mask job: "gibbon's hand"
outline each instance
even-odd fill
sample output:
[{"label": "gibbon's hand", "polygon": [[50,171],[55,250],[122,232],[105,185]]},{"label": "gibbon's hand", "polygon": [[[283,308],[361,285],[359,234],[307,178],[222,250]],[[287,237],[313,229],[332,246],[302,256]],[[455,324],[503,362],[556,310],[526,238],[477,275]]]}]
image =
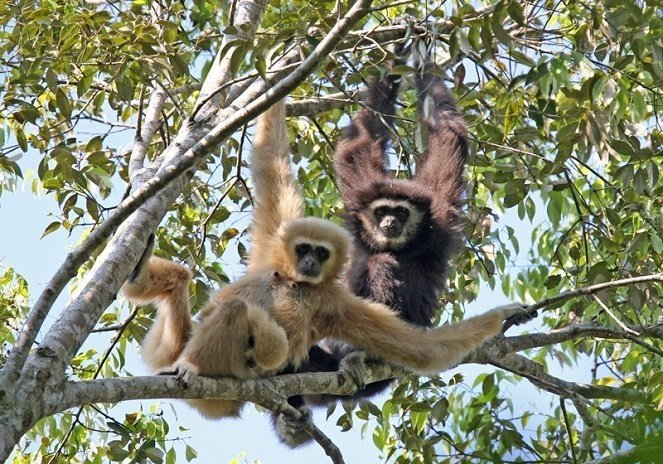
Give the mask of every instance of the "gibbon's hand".
[{"label": "gibbon's hand", "polygon": [[414,38],[409,40],[407,39],[412,35],[411,33],[413,28],[417,23],[416,18],[410,15],[406,14],[393,19],[391,22],[392,25],[397,26],[401,25],[408,26],[408,33],[404,34],[404,39],[400,42],[396,43],[394,50],[395,55],[399,58],[403,59],[409,53],[412,46],[415,42]]},{"label": "gibbon's hand", "polygon": [[349,376],[355,383],[358,389],[363,389],[366,385],[365,379],[367,372],[367,367],[366,362],[367,356],[364,351],[354,351],[342,358],[339,367],[339,371]]},{"label": "gibbon's hand", "polygon": [[255,347],[255,339],[253,335],[250,335],[247,342],[247,349],[245,353],[246,361],[246,367],[253,370],[257,365],[256,361],[253,356],[253,350]]},{"label": "gibbon's hand", "polygon": [[530,321],[538,316],[538,312],[535,310],[532,311],[527,309],[531,306],[523,303],[513,303],[499,308],[497,309],[502,309],[505,313],[504,322],[502,332],[504,332],[514,325],[519,325]]}]

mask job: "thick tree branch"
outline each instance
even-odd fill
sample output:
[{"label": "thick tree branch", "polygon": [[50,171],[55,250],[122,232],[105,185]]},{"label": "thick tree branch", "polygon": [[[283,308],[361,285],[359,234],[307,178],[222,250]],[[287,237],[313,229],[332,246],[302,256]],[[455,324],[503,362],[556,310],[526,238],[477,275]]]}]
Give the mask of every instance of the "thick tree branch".
[{"label": "thick tree branch", "polygon": [[[150,376],[115,378],[65,383],[63,394],[48,406],[47,414],[53,414],[82,404],[111,403],[137,399],[180,398],[218,398],[253,402],[267,407],[284,398],[300,394],[319,394],[326,393],[342,395],[351,395],[357,391],[357,387],[351,377],[342,372],[331,372],[327,373],[313,373],[291,374],[252,380],[244,380],[232,378],[215,379],[206,377],[196,377],[186,389],[181,388],[173,376]],[[381,363],[367,363],[365,382],[370,383],[407,374],[405,370]]]},{"label": "thick tree branch", "polygon": [[[203,159],[219,144],[245,123],[285,96],[304,80],[334,47],[340,37],[344,35],[364,14],[364,8],[370,4],[371,0],[361,0],[354,4],[346,16],[334,26],[328,35],[324,38],[299,67],[261,95],[254,99],[247,95],[245,100],[252,102],[238,108],[231,107],[224,111],[223,123],[215,127],[193,147],[176,160],[170,161],[166,159],[154,178],[149,180],[127,199],[155,194],[158,188],[192,168],[199,161]],[[89,333],[103,310],[103,304],[89,312],[89,292],[94,290],[95,297],[108,292],[109,288],[99,289],[103,274],[108,280],[107,269],[97,269],[96,275],[100,277],[99,281],[89,280],[79,295],[56,323],[46,336],[41,348],[50,350],[47,356],[56,356],[61,362],[68,363]],[[115,269],[116,276],[112,277],[111,291],[116,291],[128,275],[129,269],[124,272]],[[131,240],[125,234],[121,234],[121,240]],[[149,210],[144,208],[144,214],[151,214]],[[138,252],[133,259],[138,260]],[[158,217],[159,221],[163,214]]]},{"label": "thick tree branch", "polygon": [[212,112],[222,105],[227,95],[220,90],[232,77],[232,71],[231,62],[234,51],[242,44],[247,43],[253,39],[258,24],[260,24],[267,4],[267,0],[239,0],[236,4],[235,14],[233,16],[233,24],[236,34],[224,34],[224,38],[210,70],[210,77],[203,83],[198,100],[192,114],[197,113],[199,109],[210,103]]}]

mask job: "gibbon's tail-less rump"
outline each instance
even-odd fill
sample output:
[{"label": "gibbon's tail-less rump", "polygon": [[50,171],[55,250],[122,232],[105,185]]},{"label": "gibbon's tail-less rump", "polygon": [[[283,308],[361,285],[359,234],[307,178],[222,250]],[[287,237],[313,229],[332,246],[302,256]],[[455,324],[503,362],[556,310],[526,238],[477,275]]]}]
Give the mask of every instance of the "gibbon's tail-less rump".
[{"label": "gibbon's tail-less rump", "polygon": [[[428,132],[429,148],[417,159],[415,176],[408,180],[394,178],[385,165],[386,154],[401,76],[388,74],[370,86],[363,107],[345,130],[334,156],[337,183],[346,209],[346,226],[353,236],[354,250],[350,266],[346,275],[346,283],[354,294],[386,305],[394,310],[404,321],[430,328],[446,277],[450,258],[460,245],[459,209],[464,189],[463,170],[468,153],[465,124],[443,80],[428,63],[415,78],[418,108]],[[345,357],[356,350],[352,345],[330,341],[327,345],[330,352],[318,346],[311,348],[309,359],[300,371],[336,371]],[[296,433],[295,427],[280,419],[277,431],[283,440],[293,446],[309,440],[308,436]],[[340,398],[332,395],[290,398],[290,402],[296,406],[326,404]],[[366,385],[352,399],[356,400],[369,397],[386,389],[392,381],[387,380]],[[454,334],[448,331],[443,337],[452,345],[460,338],[471,336],[468,332],[473,326],[452,326],[462,330],[459,337],[445,338]]]},{"label": "gibbon's tail-less rump", "polygon": [[[175,285],[165,285],[170,280],[159,277],[161,261],[155,258],[141,260],[137,275],[125,284],[124,294],[137,301],[157,301],[157,319],[152,329],[161,331],[153,337],[165,348],[177,340],[184,339],[184,347],[168,370],[174,371],[184,387],[196,375],[231,375],[242,378],[271,375],[285,370],[287,366],[298,367],[307,359],[310,348],[322,338],[331,337],[350,343],[391,362],[425,372],[435,372],[456,362],[487,338],[499,333],[502,320],[523,312],[520,307],[499,308],[457,325],[426,331],[403,321],[389,307],[354,296],[339,280],[347,260],[350,238],[348,232],[331,222],[316,218],[301,217],[302,198],[290,169],[284,169],[288,159],[284,104],[280,102],[260,117],[256,130],[251,162],[252,176],[256,193],[251,231],[251,245],[248,273],[214,293],[201,313],[200,322],[187,336],[185,325],[175,323],[186,311],[174,303],[188,299],[188,294],[173,293],[172,288],[185,289],[190,277],[186,272]],[[206,400],[192,403],[206,416],[213,417],[238,414],[241,403],[218,400]],[[472,333],[458,338],[458,329]]]}]

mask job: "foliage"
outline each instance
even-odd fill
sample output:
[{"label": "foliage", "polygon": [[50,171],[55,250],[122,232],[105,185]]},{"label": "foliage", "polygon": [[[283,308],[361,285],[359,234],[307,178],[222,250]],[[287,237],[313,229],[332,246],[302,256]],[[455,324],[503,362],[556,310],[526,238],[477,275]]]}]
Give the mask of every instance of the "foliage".
[{"label": "foliage", "polygon": [[[405,3],[375,11],[362,25],[364,33],[407,14],[417,19],[424,38],[413,46],[449,65],[459,106],[466,117],[472,140],[467,209],[466,247],[455,260],[449,288],[442,298],[440,319],[463,317],[464,306],[488,287],[501,289],[507,298],[532,302],[593,284],[661,272],[663,265],[663,132],[659,118],[662,98],[663,18],[656,2],[603,0],[598,2],[502,1]],[[228,23],[229,1],[163,2],[161,16],[153,14],[157,2],[10,1],[0,4],[0,50],[2,73],[0,120],[0,196],[8,202],[31,157],[39,159],[32,189],[57,203],[61,213],[43,232],[90,230],[109,217],[127,187],[129,147],[151,88],[168,89],[162,123],[147,153],[153,160],[169,145],[194,108],[199,89],[225,34],[237,33]],[[371,423],[373,442],[393,462],[465,462],[516,460],[567,462],[583,461],[654,443],[663,436],[663,360],[649,345],[660,346],[660,337],[639,335],[639,328],[661,323],[663,294],[660,283],[640,283],[577,298],[544,313],[541,330],[564,328],[580,320],[634,332],[638,341],[584,336],[527,351],[527,357],[545,367],[586,368],[590,384],[640,392],[648,399],[640,404],[604,398],[584,400],[554,385],[535,383],[544,399],[534,410],[509,394],[509,385],[527,380],[501,368],[472,378],[403,378],[385,405],[366,404],[340,418],[342,428]],[[209,156],[169,212],[158,232],[157,253],[187,262],[195,272],[194,307],[201,305],[210,289],[232,277],[247,245],[244,233],[252,205],[243,175],[252,127],[245,127]],[[85,408],[72,436],[64,440],[73,420],[71,412],[42,420],[29,434],[15,462],[32,462],[57,451],[63,462],[176,462],[175,450],[164,441],[170,425],[155,411],[130,413],[121,421],[109,417],[104,410]],[[235,76],[261,74],[294,44],[310,50],[337,21],[336,2],[271,2],[253,43],[229,51]],[[331,170],[331,157],[342,126],[357,106],[348,104],[341,109],[329,107],[290,120],[291,145],[310,214],[338,219],[342,211]],[[349,37],[291,96],[291,102],[343,92],[348,97],[385,68],[391,39],[366,41],[356,34]],[[71,365],[71,378],[110,377],[124,374],[124,349],[141,338],[151,317],[143,310],[119,332],[107,357],[95,350],[80,352]],[[391,162],[406,176],[424,142],[411,90],[404,93]],[[27,308],[27,284],[9,268],[0,277],[0,339],[10,348]],[[127,315],[111,306],[99,326],[121,324]],[[404,66],[399,69],[408,85],[414,69]],[[502,219],[515,213],[521,221],[516,227]],[[520,250],[522,242],[532,243],[530,250]],[[187,449],[187,461],[196,455]]]}]

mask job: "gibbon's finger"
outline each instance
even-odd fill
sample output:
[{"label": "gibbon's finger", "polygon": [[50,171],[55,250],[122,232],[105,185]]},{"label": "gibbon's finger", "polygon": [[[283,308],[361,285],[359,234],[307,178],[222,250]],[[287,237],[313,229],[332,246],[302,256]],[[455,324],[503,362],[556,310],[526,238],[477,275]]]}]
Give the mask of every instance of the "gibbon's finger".
[{"label": "gibbon's finger", "polygon": [[532,310],[528,309],[532,306],[524,304],[520,303],[521,304],[514,304],[512,309],[511,314],[506,315],[502,330],[503,333],[511,327],[515,325],[519,325],[530,321],[538,316],[538,312],[536,309]]},{"label": "gibbon's finger", "polygon": [[152,255],[154,247],[155,241],[155,237],[154,233],[150,233],[147,242],[146,247],[138,262],[131,273],[128,280],[132,283],[136,281],[142,270],[146,267],[147,263]]}]

